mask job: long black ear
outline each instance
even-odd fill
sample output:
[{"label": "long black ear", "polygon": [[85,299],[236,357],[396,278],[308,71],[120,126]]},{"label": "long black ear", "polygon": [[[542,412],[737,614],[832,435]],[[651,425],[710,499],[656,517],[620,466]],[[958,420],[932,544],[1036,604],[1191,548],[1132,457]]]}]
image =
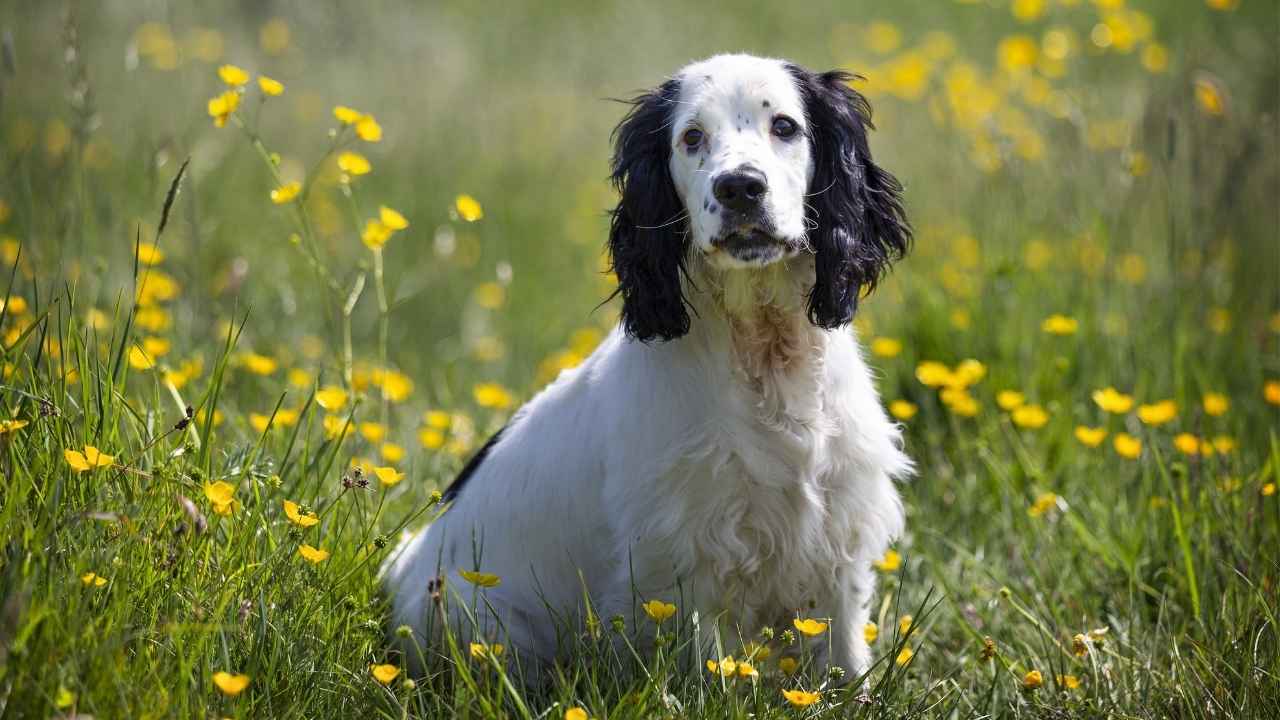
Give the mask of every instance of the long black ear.
[{"label": "long black ear", "polygon": [[680,85],[673,79],[656,89],[630,100],[631,109],[613,132],[614,147],[611,180],[621,197],[613,212],[608,247],[618,286],[613,296],[622,295],[622,324],[627,335],[646,342],[656,338],[671,340],[689,332],[690,318],[680,282],[690,241],[685,210],[668,171],[671,152],[670,123]]},{"label": "long black ear", "polygon": [[904,256],[912,237],[901,199],[902,187],[896,178],[873,163],[866,134],[872,128],[870,103],[848,85],[855,76],[839,70],[815,74],[793,64],[787,67],[795,80],[805,105],[814,160],[814,174],[808,198],[809,243],[815,254],[815,281],[808,300],[808,316],[815,325],[832,330],[851,321],[862,291],[871,292],[891,262]]}]

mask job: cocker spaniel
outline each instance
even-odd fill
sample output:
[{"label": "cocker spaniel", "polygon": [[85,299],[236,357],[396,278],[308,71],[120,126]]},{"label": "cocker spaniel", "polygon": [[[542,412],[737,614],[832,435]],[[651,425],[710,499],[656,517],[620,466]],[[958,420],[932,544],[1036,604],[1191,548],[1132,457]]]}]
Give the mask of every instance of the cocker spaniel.
[{"label": "cocker spaniel", "polygon": [[620,325],[589,357],[534,397],[472,458],[444,495],[449,507],[435,523],[404,541],[383,569],[396,623],[411,626],[423,647],[438,641],[445,621],[461,639],[505,643],[524,659],[550,663],[564,647],[561,633],[593,617],[636,617],[639,603],[657,598],[748,635],[765,626],[787,626],[798,616],[831,619],[819,660],[858,674],[870,665],[863,633],[876,580],[871,564],[903,529],[904,515],[894,482],[913,470],[901,449],[900,430],[885,414],[850,324],[860,298],[907,248],[910,238],[898,180],[873,162],[868,145],[870,109],[843,71],[816,73],[785,61],[742,55],[720,55],[686,66],[675,78],[636,98],[616,131],[611,178],[621,197],[613,213],[608,244],[622,302]]}]

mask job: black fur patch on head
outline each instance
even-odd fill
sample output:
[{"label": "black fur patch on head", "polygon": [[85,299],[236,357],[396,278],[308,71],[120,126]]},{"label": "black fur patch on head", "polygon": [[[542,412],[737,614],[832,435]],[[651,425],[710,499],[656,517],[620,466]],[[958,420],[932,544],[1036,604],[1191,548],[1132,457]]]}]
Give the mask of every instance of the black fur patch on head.
[{"label": "black fur patch on head", "polygon": [[611,180],[621,197],[613,211],[608,247],[618,287],[613,296],[622,296],[622,325],[627,336],[646,342],[656,339],[669,340],[685,335],[691,326],[688,305],[681,286],[690,242],[686,213],[670,175],[672,111],[679,92],[679,82],[671,79],[658,88],[630,100],[631,109],[615,129]]},{"label": "black fur patch on head", "polygon": [[808,316],[815,325],[830,329],[845,325],[853,318],[860,294],[872,291],[890,263],[906,254],[912,235],[901,200],[902,186],[895,177],[872,162],[867,131],[872,128],[870,103],[847,84],[856,77],[844,71],[814,73],[795,65],[788,65],[804,104],[814,161],[814,175],[809,189],[807,220],[812,229],[807,236],[815,257],[815,281],[808,299]]}]

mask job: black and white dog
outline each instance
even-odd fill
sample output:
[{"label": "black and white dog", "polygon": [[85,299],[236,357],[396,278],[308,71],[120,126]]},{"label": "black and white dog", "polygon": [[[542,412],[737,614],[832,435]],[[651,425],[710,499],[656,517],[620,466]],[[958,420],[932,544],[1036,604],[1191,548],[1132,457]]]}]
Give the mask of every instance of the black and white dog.
[{"label": "black and white dog", "polygon": [[[638,98],[616,131],[612,179],[620,193],[608,242],[622,303],[621,324],[584,363],[564,374],[521,409],[467,466],[445,494],[452,504],[439,520],[402,544],[383,569],[397,624],[409,625],[426,641],[441,586],[457,597],[448,619],[464,640],[508,643],[525,658],[549,661],[558,653],[557,627],[546,610],[582,622],[587,594],[598,617],[635,616],[636,603],[659,598],[752,635],[763,626],[787,627],[796,616],[831,619],[830,655],[819,659],[858,674],[869,665],[863,632],[876,579],[871,564],[903,529],[903,510],[893,482],[912,471],[900,447],[900,431],[883,410],[849,323],[860,297],[908,246],[910,235],[895,178],[873,163],[868,146],[870,108],[842,72],[814,73],[781,60],[723,54],[688,66],[674,78]],[[460,570],[500,576],[497,586],[481,587],[461,577]],[[460,606],[478,608],[474,626]]]}]

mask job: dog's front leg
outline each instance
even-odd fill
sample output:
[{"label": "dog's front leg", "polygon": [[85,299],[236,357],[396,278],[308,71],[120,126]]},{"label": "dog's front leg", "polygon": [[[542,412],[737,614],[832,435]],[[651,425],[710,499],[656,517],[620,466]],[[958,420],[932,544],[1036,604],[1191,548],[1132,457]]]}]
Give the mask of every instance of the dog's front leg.
[{"label": "dog's front leg", "polygon": [[[876,578],[870,567],[849,567],[838,572],[826,604],[819,606],[828,609],[831,620],[828,642],[821,645],[815,666],[820,671],[839,666],[844,676],[837,681],[843,684],[855,681],[870,668],[870,651],[864,635],[864,629],[870,618],[870,601],[874,590]],[[814,618],[821,615],[820,611],[814,613]]]}]

